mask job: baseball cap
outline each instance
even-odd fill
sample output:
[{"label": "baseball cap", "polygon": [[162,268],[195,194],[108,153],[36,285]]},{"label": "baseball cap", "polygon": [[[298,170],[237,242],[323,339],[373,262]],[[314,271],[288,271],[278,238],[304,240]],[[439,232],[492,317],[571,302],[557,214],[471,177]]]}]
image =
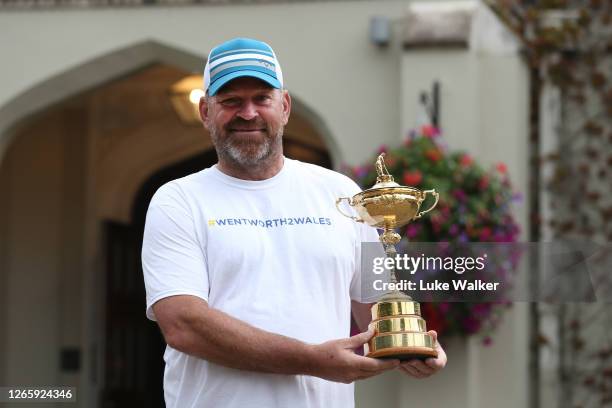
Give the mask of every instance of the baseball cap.
[{"label": "baseball cap", "polygon": [[280,65],[272,48],[264,42],[247,38],[235,38],[213,48],[210,52],[204,70],[204,89],[210,96],[214,96],[220,88],[232,80],[241,77],[253,77],[261,80],[276,88],[283,88],[283,79]]}]

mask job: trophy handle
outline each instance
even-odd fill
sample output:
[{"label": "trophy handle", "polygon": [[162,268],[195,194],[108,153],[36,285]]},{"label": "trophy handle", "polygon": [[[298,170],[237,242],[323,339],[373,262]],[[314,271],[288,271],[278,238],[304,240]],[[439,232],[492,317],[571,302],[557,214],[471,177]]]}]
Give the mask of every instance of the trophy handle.
[{"label": "trophy handle", "polygon": [[428,193],[433,195],[435,198],[435,202],[426,210],[424,210],[418,213],[415,217],[415,219],[417,219],[429,212],[434,208],[435,208],[439,200],[439,193],[438,193],[433,189],[431,190],[426,190],[422,192],[425,197]]},{"label": "trophy handle", "polygon": [[344,216],[348,218],[350,218],[357,222],[363,222],[363,220],[351,215],[349,215],[343,212],[339,205],[343,200],[347,200],[348,204],[352,206],[352,199],[349,197],[341,197],[336,200],[336,206],[339,212]]}]

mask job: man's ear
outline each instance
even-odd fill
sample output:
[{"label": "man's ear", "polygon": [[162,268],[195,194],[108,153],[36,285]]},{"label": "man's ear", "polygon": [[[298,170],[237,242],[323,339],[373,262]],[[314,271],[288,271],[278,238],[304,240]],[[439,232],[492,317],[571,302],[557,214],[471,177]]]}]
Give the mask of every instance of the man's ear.
[{"label": "man's ear", "polygon": [[200,98],[199,105],[199,109],[200,117],[203,123],[205,128],[208,129],[208,122],[209,114],[208,105],[208,101],[206,96],[204,96]]},{"label": "man's ear", "polygon": [[285,126],[288,122],[291,111],[291,98],[288,91],[286,90],[281,90],[282,94],[283,116],[283,120]]}]

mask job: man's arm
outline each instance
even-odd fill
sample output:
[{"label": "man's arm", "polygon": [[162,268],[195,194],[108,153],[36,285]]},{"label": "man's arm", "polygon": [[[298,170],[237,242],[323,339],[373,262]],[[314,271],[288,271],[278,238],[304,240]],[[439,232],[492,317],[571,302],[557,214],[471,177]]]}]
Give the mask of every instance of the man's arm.
[{"label": "man's arm", "polygon": [[172,348],[217,364],[238,369],[290,375],[302,374],[314,376],[337,382],[350,383],[356,380],[370,377],[399,366],[399,360],[377,360],[356,355],[353,350],[370,339],[373,333],[368,331],[349,338],[334,340],[315,345],[308,344],[295,339],[261,330],[218,310],[209,307],[206,301],[193,296],[172,296],[161,300],[153,305],[154,312],[165,339]]}]

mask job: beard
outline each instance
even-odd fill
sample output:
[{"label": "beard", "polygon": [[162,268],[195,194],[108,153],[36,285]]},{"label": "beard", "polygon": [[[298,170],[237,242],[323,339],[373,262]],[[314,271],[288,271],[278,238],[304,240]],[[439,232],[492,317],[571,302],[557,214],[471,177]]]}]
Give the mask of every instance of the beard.
[{"label": "beard", "polygon": [[[242,167],[250,167],[257,166],[265,162],[269,158],[279,152],[282,148],[283,125],[276,129],[272,128],[261,119],[254,119],[250,121],[238,118],[236,118],[221,128],[213,125],[209,129],[212,141],[215,147],[219,160],[223,160]],[[261,134],[250,136],[234,137],[232,129],[264,129],[263,134],[263,139]]]}]

